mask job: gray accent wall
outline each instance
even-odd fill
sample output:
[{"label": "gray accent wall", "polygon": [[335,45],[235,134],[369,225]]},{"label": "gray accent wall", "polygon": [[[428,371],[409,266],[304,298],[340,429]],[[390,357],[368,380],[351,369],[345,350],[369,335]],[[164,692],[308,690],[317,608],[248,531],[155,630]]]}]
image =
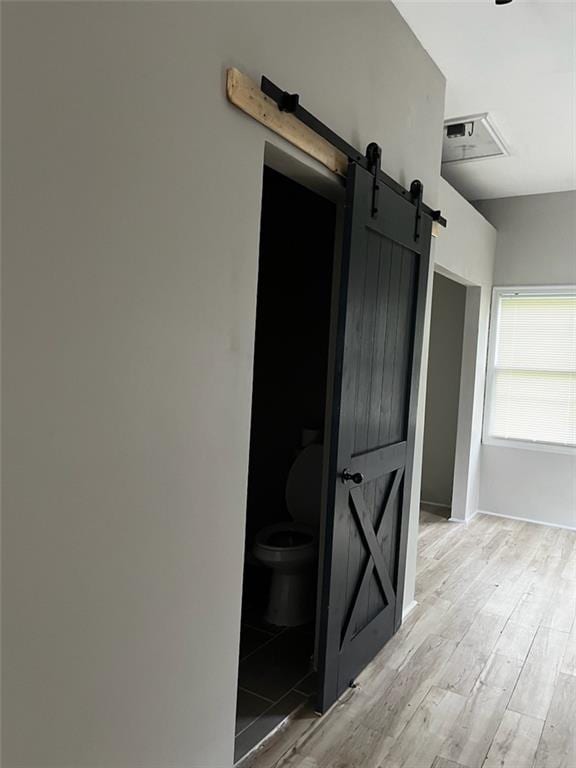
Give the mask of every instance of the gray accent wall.
[{"label": "gray accent wall", "polygon": [[466,287],[436,272],[434,276],[428,364],[421,495],[423,501],[450,507],[452,502],[462,359],[462,348],[466,299]]},{"label": "gray accent wall", "polygon": [[[427,204],[437,206],[445,79],[391,3],[161,2],[8,2],[2,4],[3,276],[3,552],[4,768],[230,768],[232,763],[242,577],[262,171],[267,141],[315,169],[319,167],[225,101],[225,68],[233,64],[257,79],[264,73],[288,90],[299,91],[303,104],[361,150],[374,139],[383,147],[383,168],[404,185],[421,178]],[[409,546],[414,562],[420,485],[415,480]],[[414,569],[407,574],[407,601],[413,599]]]},{"label": "gray accent wall", "polygon": [[[481,201],[475,204],[480,212],[496,227],[498,234],[494,282],[496,286],[557,285],[576,285],[576,191]],[[576,452],[553,452],[523,448],[483,445],[480,498],[479,506],[481,510],[542,523],[576,528]]]}]

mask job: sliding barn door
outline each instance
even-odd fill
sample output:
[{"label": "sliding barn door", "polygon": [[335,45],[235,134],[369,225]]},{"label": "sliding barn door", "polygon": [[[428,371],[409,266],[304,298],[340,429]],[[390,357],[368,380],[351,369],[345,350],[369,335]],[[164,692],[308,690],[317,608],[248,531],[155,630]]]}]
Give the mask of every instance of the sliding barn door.
[{"label": "sliding barn door", "polygon": [[417,216],[418,206],[381,184],[378,194],[378,212],[373,216],[373,175],[351,162],[347,184],[346,218],[340,279],[337,326],[333,341],[334,379],[332,383],[321,563],[321,590],[317,657],[320,679],[319,710],[325,711],[383,646],[400,625],[414,443],[419,363],[421,355],[432,221],[428,215]]}]

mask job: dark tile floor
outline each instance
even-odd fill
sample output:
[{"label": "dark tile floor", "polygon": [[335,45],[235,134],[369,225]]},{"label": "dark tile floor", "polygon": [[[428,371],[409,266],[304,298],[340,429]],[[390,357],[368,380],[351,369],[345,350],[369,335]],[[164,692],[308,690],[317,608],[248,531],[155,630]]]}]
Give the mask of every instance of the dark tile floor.
[{"label": "dark tile floor", "polygon": [[316,681],[312,666],[314,635],[312,627],[283,629],[255,621],[242,626],[240,649],[240,659],[236,725],[235,761],[239,760],[316,691]]}]

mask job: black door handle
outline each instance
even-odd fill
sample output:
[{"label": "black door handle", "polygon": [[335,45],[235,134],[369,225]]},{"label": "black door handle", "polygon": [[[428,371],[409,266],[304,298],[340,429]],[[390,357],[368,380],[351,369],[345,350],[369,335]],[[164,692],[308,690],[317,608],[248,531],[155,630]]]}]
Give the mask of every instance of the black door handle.
[{"label": "black door handle", "polygon": [[357,484],[361,484],[364,480],[362,473],[358,472],[352,474],[346,469],[342,471],[341,477],[343,482],[351,481]]}]

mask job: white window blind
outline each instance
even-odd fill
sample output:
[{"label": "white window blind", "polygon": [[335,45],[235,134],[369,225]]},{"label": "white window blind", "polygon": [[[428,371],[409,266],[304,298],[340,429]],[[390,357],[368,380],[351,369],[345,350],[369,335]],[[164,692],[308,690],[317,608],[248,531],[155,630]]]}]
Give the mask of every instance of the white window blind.
[{"label": "white window blind", "polygon": [[563,446],[576,446],[576,293],[566,289],[521,290],[496,289],[491,332],[491,360],[488,373],[487,426],[485,434],[488,438]]}]

